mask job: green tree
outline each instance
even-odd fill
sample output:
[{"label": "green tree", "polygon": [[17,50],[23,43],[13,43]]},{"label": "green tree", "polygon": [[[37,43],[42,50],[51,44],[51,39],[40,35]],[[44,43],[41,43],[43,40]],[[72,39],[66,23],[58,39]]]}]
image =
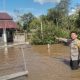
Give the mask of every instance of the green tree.
[{"label": "green tree", "polygon": [[76,20],[76,27],[79,28],[80,28],[80,9],[78,12],[78,16]]},{"label": "green tree", "polygon": [[[61,0],[61,2],[59,4],[57,4],[55,8],[52,8],[48,10],[47,16],[49,21],[53,21],[54,22],[56,26],[63,26],[64,25],[63,22],[65,23],[67,20],[65,20],[66,18],[65,17],[68,16],[68,8],[69,8],[70,0]],[[65,22],[64,22],[65,21]]]},{"label": "green tree", "polygon": [[68,15],[68,10],[70,2],[70,0],[61,0],[60,2],[56,7],[61,14],[60,13],[61,17],[64,16]]},{"label": "green tree", "polygon": [[40,20],[38,18],[34,18],[31,22],[30,25],[30,29],[37,29],[40,25]]},{"label": "green tree", "polygon": [[29,26],[31,22],[34,18],[34,15],[32,13],[28,13],[26,14],[25,14],[21,16],[21,20],[23,24],[23,28],[25,31],[26,29],[28,33],[30,28],[29,27],[31,26]]},{"label": "green tree", "polygon": [[56,26],[58,22],[59,24],[59,20],[60,14],[59,14],[57,9],[56,8],[52,8],[48,10],[47,17],[48,21],[53,21],[53,23],[55,23]]},{"label": "green tree", "polygon": [[69,25],[63,25],[65,24],[69,24],[68,21],[69,17],[68,19],[68,15],[69,11],[68,12],[69,8],[70,0],[61,0],[61,1],[56,7],[56,8],[58,12],[59,17],[57,18],[60,23],[61,26],[63,26],[67,27]]}]

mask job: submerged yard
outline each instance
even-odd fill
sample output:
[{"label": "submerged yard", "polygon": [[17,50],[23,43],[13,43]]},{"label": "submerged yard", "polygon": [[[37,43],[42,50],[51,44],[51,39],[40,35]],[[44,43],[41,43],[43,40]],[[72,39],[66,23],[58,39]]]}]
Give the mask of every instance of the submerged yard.
[{"label": "submerged yard", "polygon": [[[27,69],[29,72],[28,76],[24,76],[13,79],[10,80],[79,80],[80,78],[80,69],[72,71],[70,68],[69,63],[69,47],[67,46],[65,46],[61,44],[53,44],[55,45],[51,45],[49,50],[47,46],[48,45],[32,45],[34,46],[28,45],[20,45],[23,46],[26,61]],[[17,72],[25,70],[24,69],[24,67],[23,60],[20,48],[20,46],[14,46],[16,47],[9,48],[8,54],[6,54],[5,55],[4,50],[0,50],[0,76]]]}]

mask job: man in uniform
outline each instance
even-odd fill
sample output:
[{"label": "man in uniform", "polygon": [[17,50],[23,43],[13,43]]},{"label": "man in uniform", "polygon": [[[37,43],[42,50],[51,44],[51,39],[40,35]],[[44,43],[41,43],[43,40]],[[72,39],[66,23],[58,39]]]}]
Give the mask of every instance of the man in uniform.
[{"label": "man in uniform", "polygon": [[77,32],[73,31],[70,33],[71,39],[59,38],[55,38],[61,41],[67,42],[69,44],[70,48],[70,65],[72,70],[78,69],[79,67],[79,60],[80,62],[79,57],[80,54],[79,53],[80,44],[80,40],[76,38],[79,36],[77,36]]}]

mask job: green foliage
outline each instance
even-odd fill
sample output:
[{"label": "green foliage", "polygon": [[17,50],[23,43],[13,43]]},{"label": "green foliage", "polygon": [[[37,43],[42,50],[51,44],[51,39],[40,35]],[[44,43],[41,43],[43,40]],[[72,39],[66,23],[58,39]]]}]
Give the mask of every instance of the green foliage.
[{"label": "green foliage", "polygon": [[[70,0],[61,0],[59,4],[57,4],[55,8],[53,8],[49,9],[47,15],[41,15],[41,16],[37,18],[36,16],[35,18],[33,14],[32,16],[32,13],[25,14],[21,16],[21,22],[17,25],[21,26],[21,29],[26,30],[28,31],[26,32],[29,32],[32,36],[31,35],[31,40],[32,44],[52,44],[56,43],[56,39],[55,38],[56,36],[59,37],[69,38],[69,33],[74,30],[78,31],[80,32],[80,11],[78,11],[78,13],[72,15],[68,15],[68,11],[70,2]],[[79,34],[78,38],[80,39],[80,34]],[[20,25],[20,23],[22,24],[24,25]]]},{"label": "green foliage", "polygon": [[48,10],[47,17],[48,21],[53,21],[53,24],[54,22],[56,26],[58,22],[59,24],[60,15],[57,9],[53,8],[52,8]]},{"label": "green foliage", "polygon": [[40,29],[39,28],[33,36],[32,40],[32,44],[53,44],[55,41],[54,32],[53,27],[49,27],[45,25],[44,27],[43,25],[44,29],[43,27],[43,32],[42,34]]},{"label": "green foliage", "polygon": [[58,28],[56,29],[55,30],[55,36],[59,37],[68,38],[69,38],[69,31],[64,29]]},{"label": "green foliage", "polygon": [[[67,21],[63,21],[67,18],[64,17],[68,16],[68,11],[70,0],[61,0],[59,4],[54,8],[49,9],[47,15],[49,21],[53,21],[54,22],[56,26],[60,26],[64,25],[63,22],[65,23]],[[64,19],[63,20],[63,18],[64,18]]]},{"label": "green foliage", "polygon": [[60,12],[60,16],[63,17],[61,16],[65,17],[63,16],[68,15],[68,11],[69,5],[71,0],[61,0],[60,2],[56,7],[59,12]]},{"label": "green foliage", "polygon": [[24,30],[27,30],[27,32],[31,30],[29,30],[30,28],[29,29],[30,25],[30,24],[33,19],[34,19],[34,15],[32,13],[28,13],[21,16],[22,25]]},{"label": "green foliage", "polygon": [[49,25],[45,25],[43,27],[43,32],[42,34],[40,28],[34,33],[36,34],[33,34],[32,40],[32,44],[53,44],[57,42],[57,40],[55,38],[56,36],[59,37],[69,38],[69,31],[63,28],[63,30],[61,27],[57,27],[53,24],[54,25],[50,25],[52,23],[47,24]]},{"label": "green foliage", "polygon": [[80,34],[78,34],[78,39],[80,39]]},{"label": "green foliage", "polygon": [[80,10],[79,10],[77,19],[76,20],[76,27],[79,28],[80,28]]},{"label": "green foliage", "polygon": [[37,29],[38,26],[40,26],[40,21],[36,18],[35,18],[31,21],[30,25],[30,29]]}]

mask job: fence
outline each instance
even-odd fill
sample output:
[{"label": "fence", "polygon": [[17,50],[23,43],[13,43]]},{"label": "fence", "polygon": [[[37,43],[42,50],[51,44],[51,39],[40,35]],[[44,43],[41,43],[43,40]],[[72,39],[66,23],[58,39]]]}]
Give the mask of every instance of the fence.
[{"label": "fence", "polygon": [[[19,44],[13,44],[5,46],[0,46],[0,80],[6,80],[21,76],[29,74],[28,73],[28,72],[26,68],[25,57],[24,50],[26,46],[27,43],[21,43]],[[8,53],[4,53],[4,48],[8,47],[6,48],[8,48]]]}]

